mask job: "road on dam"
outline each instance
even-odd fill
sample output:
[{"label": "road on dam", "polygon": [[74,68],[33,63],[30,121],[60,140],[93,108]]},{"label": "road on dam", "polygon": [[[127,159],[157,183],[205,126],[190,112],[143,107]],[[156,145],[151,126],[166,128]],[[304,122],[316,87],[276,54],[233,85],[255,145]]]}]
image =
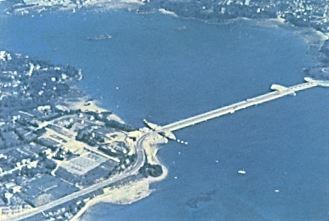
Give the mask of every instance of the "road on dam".
[{"label": "road on dam", "polygon": [[307,77],[308,82],[303,83],[288,87],[277,85],[277,89],[273,89],[274,91],[266,93],[262,95],[256,97],[250,98],[240,102],[236,103],[217,109],[204,113],[171,123],[163,126],[159,126],[156,131],[159,132],[172,132],[178,130],[216,118],[224,115],[231,114],[235,113],[236,111],[241,110],[246,108],[264,103],[284,97],[290,95],[295,95],[296,92],[312,88],[318,86],[318,83],[315,81],[310,81]]}]

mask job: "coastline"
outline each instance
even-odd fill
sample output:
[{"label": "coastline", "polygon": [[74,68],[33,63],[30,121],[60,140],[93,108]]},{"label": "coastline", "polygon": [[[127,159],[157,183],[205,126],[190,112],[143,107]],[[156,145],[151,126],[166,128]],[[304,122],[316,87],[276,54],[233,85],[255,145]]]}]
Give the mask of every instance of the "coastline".
[{"label": "coastline", "polygon": [[[296,25],[292,23],[288,20],[282,17],[278,16],[275,18],[258,18],[242,17],[230,18],[218,20],[208,20],[196,17],[188,16],[182,16],[178,14],[175,16],[169,15],[160,11],[153,11],[145,13],[145,12],[141,13],[137,12],[137,14],[152,14],[152,13],[171,17],[175,19],[181,19],[189,21],[189,20],[194,21],[200,22],[211,25],[229,24],[235,22],[240,21],[253,22],[256,26],[270,27],[274,27],[269,25],[275,24],[278,28],[291,29],[289,30],[298,35],[303,39],[304,39],[307,44],[311,46],[315,46],[317,50],[316,53],[321,54],[320,50],[324,42],[329,40],[329,32],[324,32],[317,30],[313,27],[301,27]],[[309,66],[304,68],[310,68]],[[329,65],[328,63],[324,65]]]},{"label": "coastline", "polygon": [[[148,162],[151,164],[159,164],[162,168],[162,174],[158,177],[151,177],[143,178],[139,180],[130,182],[121,186],[116,186],[105,188],[103,189],[104,193],[93,198],[86,202],[86,204],[69,220],[74,221],[78,221],[82,219],[88,212],[88,210],[100,203],[107,203],[121,205],[129,205],[133,203],[137,202],[151,195],[156,189],[151,189],[150,185],[156,182],[160,182],[166,178],[168,174],[168,170],[166,166],[162,164],[157,155],[159,149],[159,145],[148,141],[144,148],[145,153],[147,156]],[[167,142],[167,141],[164,137],[162,141]]]},{"label": "coastline", "polygon": [[[313,55],[314,58],[317,62],[317,64],[313,66],[305,66],[302,72],[304,76],[310,76],[316,78],[318,77],[310,75],[311,69],[317,69],[325,67],[329,67],[329,52],[323,52],[324,50],[328,50],[328,45],[327,48],[323,48],[325,43],[329,41],[329,32],[325,32],[318,30],[312,26],[299,26],[293,23],[287,19],[280,16],[278,16],[275,18],[254,18],[242,16],[240,17],[223,19],[219,20],[214,19],[210,20],[200,18],[191,16],[184,16],[177,14],[176,12],[177,16],[170,16],[176,19],[190,20],[200,22],[211,25],[229,24],[234,22],[241,21],[252,22],[255,26],[272,27],[273,29],[273,24],[278,28],[282,28],[290,31],[294,34],[298,35],[309,46],[309,50]],[[164,16],[169,16],[157,11],[151,12],[152,13],[157,13]],[[325,75],[329,78],[326,72],[320,72]]]},{"label": "coastline", "polygon": [[[70,219],[72,221],[78,221],[82,219],[83,217],[88,211],[90,209],[94,206],[100,203],[108,203],[122,205],[128,205],[140,200],[150,195],[153,191],[149,189],[149,187],[148,182],[143,180],[143,181],[136,182],[130,185],[125,185],[121,187],[117,188],[113,187],[114,188],[110,188],[104,189],[104,193],[90,200],[80,209],[78,213],[74,215],[75,216]],[[123,199],[124,196],[127,199]],[[120,201],[120,197],[122,197],[121,199]],[[128,192],[126,191],[129,190]],[[126,200],[129,199],[128,201]]]}]

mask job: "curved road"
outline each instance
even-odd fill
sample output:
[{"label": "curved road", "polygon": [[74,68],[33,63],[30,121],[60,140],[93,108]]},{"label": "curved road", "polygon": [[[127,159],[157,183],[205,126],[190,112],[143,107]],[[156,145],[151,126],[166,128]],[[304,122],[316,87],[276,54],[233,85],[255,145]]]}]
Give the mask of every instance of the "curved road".
[{"label": "curved road", "polygon": [[142,135],[137,141],[135,146],[136,150],[137,157],[134,165],[127,171],[121,174],[116,175],[110,178],[99,183],[94,184],[88,187],[78,191],[66,196],[53,201],[43,205],[34,209],[30,212],[26,214],[8,219],[12,221],[16,221],[26,219],[53,208],[85,195],[112,184],[124,179],[130,176],[135,175],[139,172],[139,170],[144,164],[145,160],[145,156],[143,147],[143,143],[147,137],[153,135],[154,131],[148,132]]}]

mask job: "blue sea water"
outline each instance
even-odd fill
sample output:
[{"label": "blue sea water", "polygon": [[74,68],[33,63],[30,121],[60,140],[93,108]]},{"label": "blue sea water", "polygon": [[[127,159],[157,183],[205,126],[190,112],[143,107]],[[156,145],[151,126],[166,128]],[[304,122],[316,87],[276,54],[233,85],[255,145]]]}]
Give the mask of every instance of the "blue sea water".
[{"label": "blue sea water", "polygon": [[[303,80],[302,68],[317,63],[303,39],[289,30],[276,27],[261,27],[251,22],[241,20],[224,24],[213,25],[191,20],[184,20],[158,14],[140,15],[120,10],[103,13],[81,12],[74,14],[66,13],[50,13],[43,16],[28,17],[2,16],[0,20],[0,47],[54,63],[69,64],[82,69],[85,77],[79,84],[90,96],[101,102],[103,106],[113,110],[128,123],[137,126],[142,126],[142,119],[146,118],[160,124],[164,124],[266,92],[273,82],[288,85],[299,83]],[[83,220],[117,221],[212,220],[329,220],[329,126],[328,122],[329,106],[328,98],[329,90],[317,88],[299,94],[295,97],[288,97],[177,132],[177,136],[189,142],[187,146],[171,143],[162,147],[159,157],[169,170],[169,175],[165,181],[152,185],[156,190],[151,196],[137,203],[127,206],[100,204],[94,207],[84,216]],[[113,39],[101,41],[90,41],[86,39],[102,34],[111,34]],[[248,173],[244,176],[236,174],[240,168]]]}]

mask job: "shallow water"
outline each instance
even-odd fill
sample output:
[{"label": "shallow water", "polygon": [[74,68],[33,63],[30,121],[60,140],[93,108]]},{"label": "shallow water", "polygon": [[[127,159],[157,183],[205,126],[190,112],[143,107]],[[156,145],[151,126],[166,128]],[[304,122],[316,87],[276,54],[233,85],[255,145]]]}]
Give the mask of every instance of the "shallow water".
[{"label": "shallow water", "polygon": [[[217,25],[211,25],[191,20],[182,20],[157,14],[142,15],[121,11],[113,11],[106,13],[81,12],[76,14],[60,13],[51,13],[42,17],[7,17],[0,20],[0,47],[54,63],[70,64],[82,69],[85,77],[80,84],[87,94],[100,101],[103,106],[113,110],[127,122],[135,126],[141,126],[143,118],[163,124],[241,100],[267,91],[272,83],[291,84],[300,83],[303,78],[302,68],[315,62],[302,38],[285,29],[273,27],[260,27],[246,21]],[[160,153],[160,158],[169,169],[168,179],[152,186],[158,190],[148,198],[129,206],[97,205],[88,212],[83,220],[139,220],[143,221],[184,220],[328,220],[329,193],[328,189],[329,177],[328,170],[329,162],[328,137],[329,127],[326,121],[329,112],[328,91],[319,87],[296,95],[246,110],[190,128],[177,132],[177,136],[189,142],[188,146],[171,143],[164,146]],[[87,39],[101,34],[111,34],[113,39],[101,41],[88,41]],[[248,175],[240,176],[236,173],[240,169],[245,169]]]}]

